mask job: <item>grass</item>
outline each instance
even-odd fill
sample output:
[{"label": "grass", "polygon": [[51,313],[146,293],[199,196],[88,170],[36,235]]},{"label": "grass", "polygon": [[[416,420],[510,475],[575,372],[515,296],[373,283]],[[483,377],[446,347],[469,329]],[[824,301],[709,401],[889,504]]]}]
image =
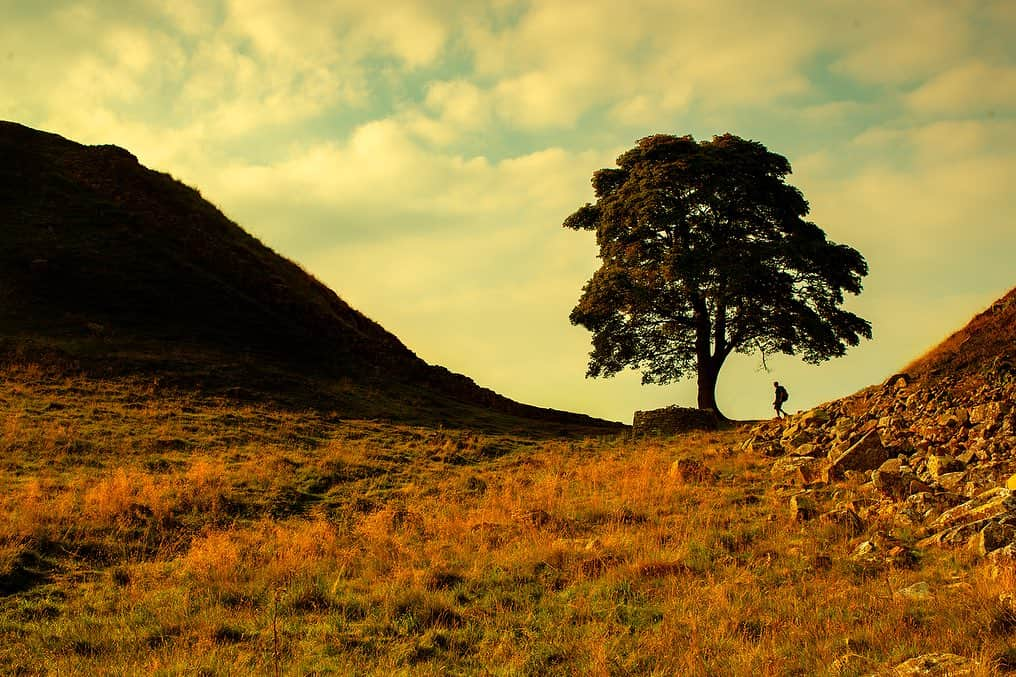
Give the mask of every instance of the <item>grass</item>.
[{"label": "grass", "polygon": [[[856,655],[841,674],[867,674],[923,653],[946,650],[979,660],[984,675],[1016,664],[1016,575],[994,572],[962,552],[924,550],[916,563],[865,562],[850,555],[877,527],[906,545],[914,538],[886,523],[857,535],[832,521],[791,522],[788,502],[794,488],[773,484],[768,459],[743,451],[738,430],[634,441],[624,436],[571,438],[342,420],[327,410],[288,410],[166,389],[142,380],[69,377],[32,366],[6,368],[0,383],[0,674],[571,674],[822,675],[841,656]],[[896,591],[924,580],[933,592],[928,600],[911,600]],[[678,458],[699,459],[712,473],[670,472]],[[834,490],[819,496],[819,512],[831,510],[840,498]]]}]

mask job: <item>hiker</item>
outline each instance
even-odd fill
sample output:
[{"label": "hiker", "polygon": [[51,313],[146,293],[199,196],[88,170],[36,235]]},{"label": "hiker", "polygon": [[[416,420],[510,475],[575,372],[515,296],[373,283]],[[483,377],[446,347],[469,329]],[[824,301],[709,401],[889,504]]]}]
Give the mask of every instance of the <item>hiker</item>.
[{"label": "hiker", "polygon": [[775,392],[774,407],[778,419],[789,415],[782,409],[782,405],[788,400],[789,396],[787,391],[779,382],[774,381]]}]

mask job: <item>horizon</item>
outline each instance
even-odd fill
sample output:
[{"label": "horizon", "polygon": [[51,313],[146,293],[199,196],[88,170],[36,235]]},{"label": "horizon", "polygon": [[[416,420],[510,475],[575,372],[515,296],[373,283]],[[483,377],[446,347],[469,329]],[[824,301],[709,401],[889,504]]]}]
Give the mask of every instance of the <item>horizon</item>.
[{"label": "horizon", "polygon": [[591,4],[578,16],[564,3],[489,3],[458,11],[453,3],[395,3],[383,17],[364,7],[335,5],[300,17],[286,3],[266,1],[237,12],[237,1],[198,4],[138,1],[111,10],[94,1],[63,8],[16,2],[0,32],[7,48],[0,75],[6,96],[0,117],[86,143],[122,145],[152,169],[169,173],[197,189],[239,225],[306,269],[431,364],[440,364],[517,401],[629,422],[633,411],[672,405],[695,406],[695,378],[665,387],[641,386],[634,371],[609,379],[584,379],[591,334],[568,323],[568,314],[598,264],[593,236],[560,227],[566,217],[593,197],[590,176],[647,135],[665,133],[705,139],[727,132],[758,141],[792,162],[791,184],[801,189],[827,238],[858,249],[871,266],[861,296],[848,298],[846,307],[872,322],[875,338],[816,368],[786,356],[767,356],[769,372],[761,371],[759,357],[733,355],[720,375],[716,398],[726,416],[739,419],[770,418],[773,380],[788,386],[791,412],[851,394],[902,369],[1012,288],[1016,206],[1007,196],[1016,167],[1016,48],[1011,43],[1016,9],[1003,3],[922,3],[920,10],[855,5],[841,11],[801,4],[763,12],[731,4],[694,12],[646,1],[620,22],[612,5]]}]

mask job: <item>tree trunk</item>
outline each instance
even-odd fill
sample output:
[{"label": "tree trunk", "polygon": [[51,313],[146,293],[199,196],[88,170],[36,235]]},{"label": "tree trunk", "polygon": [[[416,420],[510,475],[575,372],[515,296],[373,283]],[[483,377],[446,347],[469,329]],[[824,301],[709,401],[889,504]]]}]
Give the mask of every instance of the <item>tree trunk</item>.
[{"label": "tree trunk", "polygon": [[[715,399],[715,389],[719,371],[725,358],[725,354],[718,352],[715,357],[710,353],[712,323],[711,323],[707,305],[701,296],[696,295],[692,300],[696,330],[697,375],[698,389],[698,409],[703,410],[713,410],[721,421],[726,419],[718,409]],[[722,347],[718,336],[718,350]]]},{"label": "tree trunk", "polygon": [[697,377],[698,391],[698,409],[703,410],[713,410],[721,421],[727,419],[718,408],[715,397],[715,391],[719,370],[722,363],[718,364],[711,358],[698,361],[698,373]]}]

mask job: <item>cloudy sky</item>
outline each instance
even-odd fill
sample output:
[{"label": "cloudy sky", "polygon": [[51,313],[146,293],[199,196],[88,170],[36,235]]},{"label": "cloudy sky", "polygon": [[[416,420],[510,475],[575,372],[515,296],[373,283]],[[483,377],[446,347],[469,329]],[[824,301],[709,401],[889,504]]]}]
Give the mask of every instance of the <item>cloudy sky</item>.
[{"label": "cloudy sky", "polygon": [[811,406],[885,379],[1016,284],[1016,2],[862,0],[767,2],[702,0],[556,1],[177,0],[99,1],[0,0],[0,117],[90,143],[114,143],[130,149],[144,163],[195,186],[234,220],[285,256],[295,260],[426,358],[518,400],[630,422],[632,410],[695,402],[693,381],[642,388],[635,372],[608,379],[584,379],[590,335],[566,319],[597,262],[592,234],[562,229],[562,219],[593,197],[588,179],[642,137],[655,133],[691,134],[701,140],[726,132],[753,139],[788,157],[817,222],[831,239],[861,250],[872,268],[863,293],[847,306],[874,323],[874,339],[839,359],[814,368],[791,358],[769,359],[767,374],[757,357],[732,358],[719,378],[718,401],[729,416],[767,417],[775,378],[789,385],[791,410]]}]

